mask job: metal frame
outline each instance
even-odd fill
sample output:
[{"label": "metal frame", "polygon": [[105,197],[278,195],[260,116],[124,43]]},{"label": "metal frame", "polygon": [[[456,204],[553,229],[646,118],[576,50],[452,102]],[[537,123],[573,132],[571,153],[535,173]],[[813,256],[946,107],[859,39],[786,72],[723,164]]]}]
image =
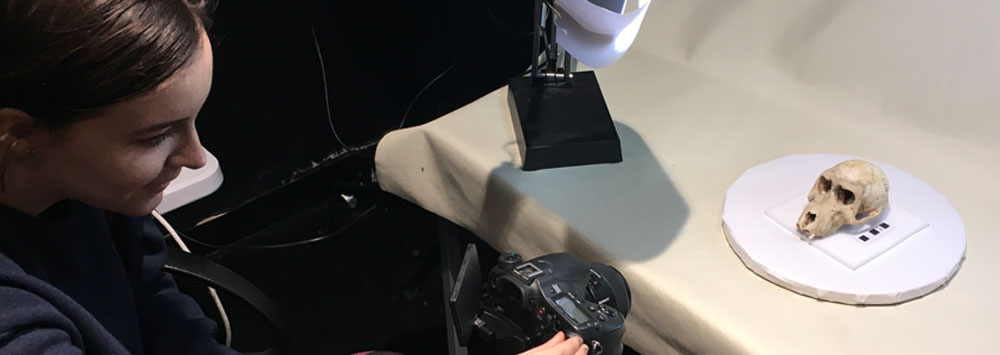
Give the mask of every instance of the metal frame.
[{"label": "metal frame", "polygon": [[[572,73],[576,68],[577,61],[567,52],[559,47],[555,40],[555,19],[558,15],[558,12],[549,0],[535,0],[533,39],[533,53],[530,73],[531,77],[537,79],[536,84],[540,83],[544,84],[549,83],[564,84],[570,82],[573,77]],[[559,56],[562,56],[562,67],[559,66]],[[546,46],[542,48],[543,38]],[[540,62],[544,62],[545,66],[543,68]]]},{"label": "metal frame", "polygon": [[443,286],[443,297],[444,303],[446,327],[449,355],[468,355],[468,348],[460,343],[457,324],[455,324],[451,309],[448,305],[450,296],[454,287],[462,259],[463,244],[460,240],[455,225],[443,218],[437,216],[438,224],[438,230],[440,245]]}]

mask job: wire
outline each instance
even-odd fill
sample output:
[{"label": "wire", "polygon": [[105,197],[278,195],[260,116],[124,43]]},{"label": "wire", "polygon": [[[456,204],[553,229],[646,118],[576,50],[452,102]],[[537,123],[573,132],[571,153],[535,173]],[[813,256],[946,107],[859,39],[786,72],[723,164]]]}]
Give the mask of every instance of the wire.
[{"label": "wire", "polygon": [[335,231],[304,240],[286,243],[242,246],[235,243],[226,245],[220,245],[203,242],[185,235],[182,233],[178,233],[179,237],[199,245],[206,247],[220,250],[233,249],[278,249],[306,245],[322,241],[341,234],[345,232],[366,217],[378,207],[378,205],[373,205],[364,211],[356,218]]},{"label": "wire", "polygon": [[509,33],[516,36],[521,37],[531,36],[533,33],[533,31],[525,32],[517,32],[512,30],[499,20],[495,15],[491,9],[489,5],[488,0],[483,0],[482,4],[488,14],[492,19],[500,28]]},{"label": "wire", "polygon": [[359,148],[348,145],[341,139],[334,125],[332,117],[328,85],[326,74],[325,66],[321,49],[315,31],[314,25],[310,24],[310,30],[317,54],[321,71],[321,76],[323,85],[324,95],[326,114],[329,126],[335,138],[339,143],[349,154],[354,155],[354,152],[363,150],[363,148]]},{"label": "wire", "polygon": [[[225,338],[225,346],[231,347],[232,333],[231,325],[225,309],[217,292],[213,287],[208,287],[208,290],[217,308],[223,323]],[[174,229],[155,209],[152,213],[153,217],[164,227],[181,249],[183,251],[190,254],[190,251],[178,234]]]},{"label": "wire", "polygon": [[446,70],[439,74],[419,91],[416,95],[410,102],[405,112],[397,129],[402,129],[404,126],[407,118],[414,104],[421,95],[438,80],[453,69],[454,65],[455,64],[451,64]]},{"label": "wire", "polygon": [[[326,77],[326,72],[321,49],[316,35],[314,25],[310,24],[311,35],[314,43],[319,61],[322,77],[326,114],[329,126],[335,138],[342,147],[349,153],[353,155],[357,151],[363,151],[372,145],[367,145],[361,148],[348,145],[340,137],[333,123],[331,108],[329,97],[329,87]],[[454,63],[444,71],[438,75],[422,88],[410,102],[402,117],[397,129],[403,128],[410,111],[417,100],[424,92],[442,77],[453,69]]]}]

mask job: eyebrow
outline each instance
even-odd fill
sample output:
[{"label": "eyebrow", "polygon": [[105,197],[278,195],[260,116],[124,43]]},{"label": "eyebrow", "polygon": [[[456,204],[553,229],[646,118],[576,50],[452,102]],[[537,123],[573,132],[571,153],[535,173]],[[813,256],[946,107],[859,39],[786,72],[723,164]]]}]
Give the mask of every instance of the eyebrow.
[{"label": "eyebrow", "polygon": [[168,128],[179,123],[189,119],[189,117],[184,117],[186,118],[182,118],[166,122],[161,123],[140,129],[135,132],[135,134],[145,134],[150,133]]}]

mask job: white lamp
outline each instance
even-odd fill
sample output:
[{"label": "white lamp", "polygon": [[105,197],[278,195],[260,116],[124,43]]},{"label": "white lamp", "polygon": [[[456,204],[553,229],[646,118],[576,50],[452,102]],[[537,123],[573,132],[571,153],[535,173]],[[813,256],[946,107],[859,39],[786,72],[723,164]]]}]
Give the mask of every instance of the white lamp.
[{"label": "white lamp", "polygon": [[183,168],[179,176],[171,182],[164,191],[162,200],[156,209],[159,213],[164,214],[175,209],[200,199],[216,191],[221,185],[223,181],[223,176],[218,159],[206,149],[203,148],[206,158],[206,162],[205,166],[195,170]]},{"label": "white lamp", "polygon": [[650,0],[637,0],[637,9],[625,14],[626,0],[536,0],[532,66],[529,76],[512,78],[509,83],[509,102],[522,160],[522,170],[529,170],[602,163],[613,163],[622,161],[620,140],[593,71],[575,72],[575,63],[577,59],[589,66],[597,68],[609,65],[621,58],[634,41],[649,4]]}]

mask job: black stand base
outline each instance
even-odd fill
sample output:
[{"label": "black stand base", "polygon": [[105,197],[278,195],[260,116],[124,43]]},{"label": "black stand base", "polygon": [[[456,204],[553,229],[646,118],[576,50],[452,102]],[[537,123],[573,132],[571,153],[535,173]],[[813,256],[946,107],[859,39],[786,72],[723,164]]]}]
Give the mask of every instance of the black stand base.
[{"label": "black stand base", "polygon": [[592,71],[574,72],[573,77],[569,82],[555,83],[546,83],[541,80],[528,77],[516,77],[510,80],[508,100],[523,164],[522,169],[527,171],[559,167],[622,162],[621,144],[595,75]]}]

